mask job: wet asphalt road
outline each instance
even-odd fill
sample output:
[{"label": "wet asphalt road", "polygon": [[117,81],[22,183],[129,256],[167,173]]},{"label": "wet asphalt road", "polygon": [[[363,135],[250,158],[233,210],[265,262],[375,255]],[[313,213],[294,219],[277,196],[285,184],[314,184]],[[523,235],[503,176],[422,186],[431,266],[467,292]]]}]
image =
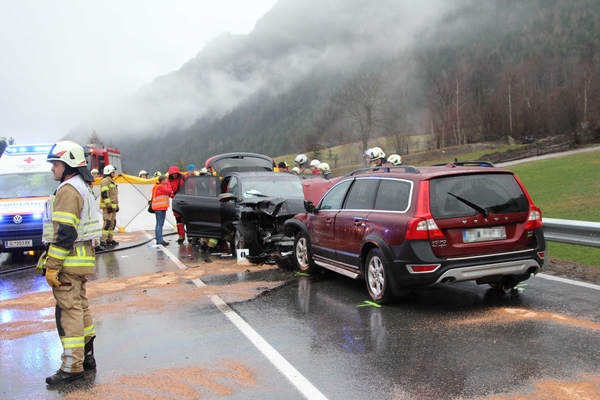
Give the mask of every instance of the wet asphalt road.
[{"label": "wet asphalt road", "polygon": [[[520,292],[505,294],[484,286],[466,283],[424,289],[382,308],[364,305],[368,298],[364,283],[328,273],[308,277],[295,275],[289,271],[277,269],[257,273],[205,278],[205,285],[223,285],[241,280],[282,281],[286,284],[249,301],[219,307],[210,299],[189,304],[172,313],[147,312],[106,317],[96,323],[96,357],[99,366],[96,374],[88,374],[85,382],[47,390],[43,379],[58,368],[61,349],[55,330],[0,343],[0,397],[8,399],[58,399],[77,389],[106,388],[117,379],[129,376],[141,377],[134,389],[136,396],[176,398],[193,398],[175,390],[177,384],[167,389],[154,387],[155,378],[170,368],[183,377],[186,370],[208,375],[215,371],[228,371],[232,374],[213,380],[231,391],[223,392],[203,382],[189,385],[199,398],[278,399],[326,398],[331,399],[413,399],[480,398],[493,394],[510,396],[534,390],[534,385],[546,379],[565,381],[585,381],[585,372],[598,378],[600,361],[600,290],[536,277],[530,279]],[[179,269],[163,250],[142,246],[99,255],[97,281]],[[32,277],[30,270],[0,276],[0,301],[31,292],[49,290],[43,277]],[[249,339],[224,312],[237,315],[272,349],[275,355]],[[24,317],[18,311],[0,310],[1,323]],[[230,362],[251,370],[255,375],[249,382],[239,370],[231,373]],[[167,248],[174,255],[187,256],[188,246]],[[25,316],[31,319],[52,320],[54,315],[46,310],[45,315]],[[292,367],[276,362],[281,355]]]}]

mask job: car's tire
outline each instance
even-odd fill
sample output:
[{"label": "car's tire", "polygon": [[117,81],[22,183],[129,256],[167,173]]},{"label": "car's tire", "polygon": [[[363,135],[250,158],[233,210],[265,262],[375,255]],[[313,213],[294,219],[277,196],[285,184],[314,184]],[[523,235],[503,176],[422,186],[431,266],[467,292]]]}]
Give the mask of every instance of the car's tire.
[{"label": "car's tire", "polygon": [[308,240],[304,232],[300,231],[295,236],[293,252],[293,261],[294,265],[300,272],[307,273],[313,273],[320,269],[314,262],[312,258],[312,251],[309,244]]},{"label": "car's tire", "polygon": [[369,251],[366,259],[365,270],[365,279],[368,292],[373,301],[378,304],[383,304],[389,302],[393,297],[391,291],[390,285],[389,268],[388,263],[382,251],[378,248],[374,248]]},{"label": "car's tire", "polygon": [[255,241],[249,242],[246,241],[241,233],[236,229],[234,230],[233,239],[231,245],[232,250],[244,249],[248,249],[249,256],[255,257],[259,256],[261,252],[259,246]]}]

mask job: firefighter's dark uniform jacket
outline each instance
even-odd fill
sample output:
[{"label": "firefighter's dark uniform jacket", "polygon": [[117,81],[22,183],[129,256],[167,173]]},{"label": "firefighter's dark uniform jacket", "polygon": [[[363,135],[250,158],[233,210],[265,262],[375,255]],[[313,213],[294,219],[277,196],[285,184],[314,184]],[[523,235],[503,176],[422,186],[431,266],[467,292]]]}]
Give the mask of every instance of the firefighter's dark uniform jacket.
[{"label": "firefighter's dark uniform jacket", "polygon": [[57,303],[55,314],[57,327],[63,348],[61,369],[66,372],[79,372],[83,370],[84,350],[85,343],[95,336],[93,319],[89,311],[89,305],[85,290],[86,275],[94,274],[95,258],[93,239],[101,237],[101,229],[94,197],[90,188],[78,174],[59,185],[55,195],[51,196],[46,203],[43,223],[43,241],[48,245],[48,249],[40,258],[38,265],[38,272],[43,268],[59,270],[58,278],[61,283],[61,287],[53,287],[53,293]]}]

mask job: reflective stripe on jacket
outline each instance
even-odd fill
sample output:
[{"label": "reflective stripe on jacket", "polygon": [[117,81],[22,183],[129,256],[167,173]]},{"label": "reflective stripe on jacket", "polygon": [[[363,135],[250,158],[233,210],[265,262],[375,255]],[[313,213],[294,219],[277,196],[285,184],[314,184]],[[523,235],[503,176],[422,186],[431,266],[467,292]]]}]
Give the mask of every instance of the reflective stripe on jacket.
[{"label": "reflective stripe on jacket", "polygon": [[[60,184],[55,195],[50,196],[46,203],[43,221],[43,241],[50,244],[47,254],[55,261],[48,260],[50,264],[55,265],[58,261],[68,273],[70,268],[74,268],[70,271],[80,274],[89,274],[93,273],[95,257],[91,240],[102,236],[101,227],[98,216],[98,212],[94,204],[95,200],[90,188],[83,180],[79,174]],[[67,211],[54,209],[56,200],[58,196],[65,196],[61,193],[69,193],[61,190],[66,185],[71,185],[82,198],[82,206],[79,216]],[[59,225],[65,225],[73,227],[77,231],[77,236],[71,247],[67,249],[55,245]],[[67,196],[68,201],[74,208],[75,206]],[[73,198],[73,202],[78,203],[79,199]]]}]

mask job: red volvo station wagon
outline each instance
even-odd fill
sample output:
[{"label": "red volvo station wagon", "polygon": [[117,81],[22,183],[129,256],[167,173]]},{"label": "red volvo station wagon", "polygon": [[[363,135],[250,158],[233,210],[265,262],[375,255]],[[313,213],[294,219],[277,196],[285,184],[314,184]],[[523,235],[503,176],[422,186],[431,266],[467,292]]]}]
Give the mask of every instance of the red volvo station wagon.
[{"label": "red volvo station wagon", "polygon": [[378,303],[383,303],[413,287],[464,281],[472,281],[508,290],[540,271],[546,261],[546,244],[543,236],[541,211],[535,205],[521,182],[512,172],[494,167],[489,163],[476,166],[454,163],[443,166],[422,167],[400,166],[358,170],[343,178],[327,192],[316,206],[310,201],[305,202],[306,212],[286,221],[284,227],[286,235],[294,238],[293,262],[300,271],[309,273],[325,268],[355,279],[364,279],[371,298]]}]

